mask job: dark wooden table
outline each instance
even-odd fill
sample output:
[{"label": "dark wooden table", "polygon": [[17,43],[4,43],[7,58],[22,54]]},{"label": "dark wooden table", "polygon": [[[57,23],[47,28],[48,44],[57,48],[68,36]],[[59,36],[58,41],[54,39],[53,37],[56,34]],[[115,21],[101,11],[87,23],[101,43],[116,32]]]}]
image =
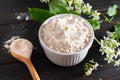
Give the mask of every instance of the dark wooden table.
[{"label": "dark wooden table", "polygon": [[[38,30],[41,23],[36,22],[32,21],[23,21],[25,20],[20,21],[16,19],[16,14],[18,14],[21,12],[27,12],[27,7],[34,7],[43,8],[47,8],[47,5],[45,4],[40,3],[39,0],[0,0],[0,80],[32,80],[32,78],[26,66],[22,63],[13,58],[3,46],[4,42],[9,39],[13,36],[19,36],[23,38],[25,38],[31,41],[36,49],[33,50],[32,61],[36,69],[42,80],[120,80],[120,67],[113,67],[113,64],[107,64],[106,60],[105,62],[104,59],[104,58],[99,51],[99,47],[95,41],[88,54],[84,60],[79,64],[75,66],[71,67],[61,67],[54,64],[49,61],[45,55],[39,43],[38,36]],[[120,0],[85,0],[85,2],[89,2],[93,7],[93,8],[103,12],[111,5],[116,4],[119,6],[118,11],[118,13],[114,20],[115,21],[120,21]],[[83,64],[84,65],[90,58],[93,58],[101,65],[103,66],[99,67],[98,66],[98,70],[93,72],[93,74],[92,75],[88,77],[84,76]],[[113,31],[113,24],[103,23],[102,25],[101,23],[101,28],[100,30],[95,32],[95,34],[99,39],[102,38],[103,35],[106,35],[106,31],[108,30]]]}]

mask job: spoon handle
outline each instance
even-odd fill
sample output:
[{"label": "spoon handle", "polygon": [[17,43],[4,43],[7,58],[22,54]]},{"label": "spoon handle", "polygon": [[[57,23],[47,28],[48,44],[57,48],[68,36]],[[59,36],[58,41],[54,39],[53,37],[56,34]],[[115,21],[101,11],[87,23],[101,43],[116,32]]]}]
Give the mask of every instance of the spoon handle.
[{"label": "spoon handle", "polygon": [[29,70],[32,76],[33,80],[40,80],[40,78],[32,63],[30,59],[26,59],[26,63],[25,63]]}]

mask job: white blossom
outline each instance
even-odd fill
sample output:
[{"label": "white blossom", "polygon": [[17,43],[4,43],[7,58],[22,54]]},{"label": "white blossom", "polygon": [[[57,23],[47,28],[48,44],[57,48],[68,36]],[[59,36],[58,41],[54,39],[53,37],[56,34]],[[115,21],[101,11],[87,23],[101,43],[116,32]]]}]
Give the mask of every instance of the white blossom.
[{"label": "white blossom", "polygon": [[83,10],[84,14],[86,12],[91,12],[92,6],[91,7],[89,3],[86,4],[84,4],[83,6]]},{"label": "white blossom", "polygon": [[120,58],[117,62],[116,60],[114,66],[120,66]]},{"label": "white blossom", "polygon": [[96,10],[95,10],[91,16],[94,18],[92,19],[99,20],[100,19],[100,15],[101,13]]},{"label": "white blossom", "polygon": [[77,3],[81,4],[85,2],[82,0],[76,0],[76,4]]},{"label": "white blossom", "polygon": [[120,49],[117,49],[119,50],[115,53],[118,55],[120,55]]},{"label": "white blossom", "polygon": [[41,2],[44,3],[42,2],[48,3],[51,1],[49,0],[40,0],[40,2]]},{"label": "white blossom", "polygon": [[93,70],[97,70],[97,67],[100,65],[96,62],[94,66],[93,64]]},{"label": "white blossom", "polygon": [[68,11],[73,11],[74,9],[74,7],[70,6],[68,7],[67,8]]},{"label": "white blossom", "polygon": [[73,3],[73,0],[69,0],[68,2],[68,6],[71,7]]},{"label": "white blossom", "polygon": [[84,73],[88,76],[91,75],[91,74],[93,70],[91,67],[89,70]]},{"label": "white blossom", "polygon": [[112,63],[110,62],[115,61],[111,58],[107,57],[103,59],[106,60],[108,63]]},{"label": "white blossom", "polygon": [[74,10],[74,6],[71,4],[73,4],[73,0],[66,0],[66,1],[68,4],[67,10],[69,11],[73,11]]},{"label": "white blossom", "polygon": [[64,0],[68,3],[68,7],[67,5],[66,9],[71,12],[72,11],[76,13],[81,14],[82,6],[84,2],[82,1],[84,0]]}]

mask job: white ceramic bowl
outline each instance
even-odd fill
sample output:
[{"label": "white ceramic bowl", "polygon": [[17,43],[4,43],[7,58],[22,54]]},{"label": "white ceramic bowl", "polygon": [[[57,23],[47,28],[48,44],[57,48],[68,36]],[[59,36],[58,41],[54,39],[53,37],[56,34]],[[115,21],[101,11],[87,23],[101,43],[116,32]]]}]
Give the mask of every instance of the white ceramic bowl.
[{"label": "white ceramic bowl", "polygon": [[88,24],[89,30],[90,28],[91,35],[90,40],[86,46],[81,50],[77,52],[70,53],[66,54],[68,53],[63,53],[57,52],[51,49],[46,45],[42,39],[41,34],[41,30],[44,26],[46,24],[53,19],[57,18],[58,16],[58,18],[62,16],[72,15],[74,17],[78,18],[82,19],[80,18],[85,19],[81,17],[73,14],[58,14],[60,15],[56,15],[49,18],[44,22],[43,23],[40,27],[38,35],[40,43],[42,47],[43,48],[46,55],[50,61],[57,65],[62,66],[71,66],[75,65],[79,63],[85,58],[87,54],[89,49],[91,46],[93,42],[94,36],[94,32],[92,27],[86,19],[86,21]]}]

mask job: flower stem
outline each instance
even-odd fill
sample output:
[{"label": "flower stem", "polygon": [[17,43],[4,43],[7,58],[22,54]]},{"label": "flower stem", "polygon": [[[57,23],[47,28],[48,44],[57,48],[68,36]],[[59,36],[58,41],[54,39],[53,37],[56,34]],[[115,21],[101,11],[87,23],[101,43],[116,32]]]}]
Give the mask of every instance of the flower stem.
[{"label": "flower stem", "polygon": [[100,45],[101,45],[100,41],[94,36],[95,41]]}]

